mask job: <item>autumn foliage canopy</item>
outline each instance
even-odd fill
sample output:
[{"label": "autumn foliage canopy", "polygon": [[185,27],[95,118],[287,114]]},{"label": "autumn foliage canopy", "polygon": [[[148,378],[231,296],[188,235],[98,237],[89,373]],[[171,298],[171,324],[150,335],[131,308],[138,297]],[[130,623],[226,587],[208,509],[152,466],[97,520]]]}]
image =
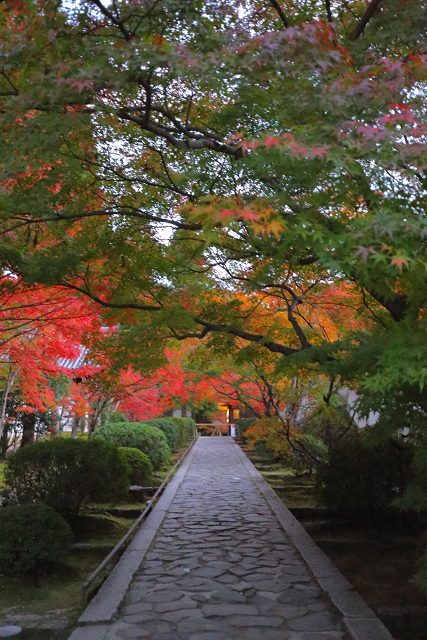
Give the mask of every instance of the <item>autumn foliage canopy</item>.
[{"label": "autumn foliage canopy", "polygon": [[[154,402],[161,412],[177,396],[184,401],[202,371],[207,395],[214,384],[225,398],[237,392],[254,398],[255,411],[264,412],[269,393],[259,374],[277,387],[303,373],[357,387],[362,411],[377,410],[383,417],[382,434],[416,423],[427,412],[426,383],[427,220],[426,17],[423,0],[292,2],[141,0],[69,2],[7,0],[0,5],[1,52],[0,101],[2,152],[0,171],[0,216],[4,352],[20,371],[26,402],[58,365],[55,357],[69,357],[81,342],[93,354],[87,359],[97,371],[86,385],[86,397],[123,401],[131,415],[140,416]],[[18,354],[25,333],[28,354],[38,346],[37,374],[28,376]],[[22,296],[37,302],[37,313],[21,308],[16,326],[7,320],[8,309],[19,308]],[[55,325],[57,333],[54,357],[48,331]],[[47,407],[52,400],[47,390],[39,399]],[[10,285],[18,288],[9,301]]]}]

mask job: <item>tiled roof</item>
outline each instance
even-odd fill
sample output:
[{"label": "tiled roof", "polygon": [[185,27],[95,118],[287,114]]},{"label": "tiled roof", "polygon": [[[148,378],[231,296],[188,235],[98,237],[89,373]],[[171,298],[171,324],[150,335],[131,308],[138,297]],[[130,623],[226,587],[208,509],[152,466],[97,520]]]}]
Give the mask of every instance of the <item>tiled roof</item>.
[{"label": "tiled roof", "polygon": [[85,364],[89,364],[84,360],[89,350],[85,347],[81,346],[80,349],[80,353],[77,357],[73,359],[61,358],[58,359],[58,366],[72,370],[77,369],[81,367]]}]

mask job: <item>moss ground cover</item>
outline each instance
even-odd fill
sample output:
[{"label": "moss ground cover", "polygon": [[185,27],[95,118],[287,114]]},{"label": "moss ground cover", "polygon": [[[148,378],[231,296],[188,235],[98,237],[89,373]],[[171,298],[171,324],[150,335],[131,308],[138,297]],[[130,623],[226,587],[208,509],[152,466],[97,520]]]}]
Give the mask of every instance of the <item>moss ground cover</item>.
[{"label": "moss ground cover", "polygon": [[[112,548],[121,538],[134,521],[134,517],[129,518],[112,516],[109,512],[113,505],[99,505],[90,505],[86,515],[80,518],[75,527],[75,544],[64,558],[63,563],[48,566],[38,579],[0,576],[0,618],[6,615],[12,615],[16,620],[16,625],[21,620],[24,627],[25,620],[32,616],[39,616],[44,619],[54,616],[67,618],[70,627],[74,624],[81,610],[81,585],[107,554],[107,549]],[[141,503],[130,505],[126,503],[122,505],[114,505],[124,510],[128,507],[143,509],[146,503]]]},{"label": "moss ground cover", "polygon": [[[95,503],[88,505],[83,515],[75,528],[75,545],[64,558],[63,564],[47,567],[45,573],[36,581],[0,576],[0,619],[6,615],[13,615],[16,624],[24,626],[28,616],[38,616],[41,620],[54,616],[67,618],[70,627],[73,626],[81,610],[81,585],[106,556],[108,548],[112,548],[120,539],[135,520],[135,510],[143,510],[147,502],[126,502],[118,504],[107,504]],[[186,449],[182,448],[172,454],[168,465],[153,475],[152,487],[159,486]],[[64,634],[39,630],[27,629],[25,633],[25,640],[46,640],[68,638],[69,632]],[[4,488],[4,471],[5,463],[0,461],[0,489]],[[125,518],[126,510],[132,511],[132,516]],[[120,518],[112,515],[115,511],[120,511]]]}]

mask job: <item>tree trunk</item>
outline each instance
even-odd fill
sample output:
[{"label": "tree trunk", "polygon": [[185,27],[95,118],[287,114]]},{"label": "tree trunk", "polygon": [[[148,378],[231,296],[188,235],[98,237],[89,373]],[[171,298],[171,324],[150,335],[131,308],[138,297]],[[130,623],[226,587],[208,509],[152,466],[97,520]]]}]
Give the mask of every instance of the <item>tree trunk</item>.
[{"label": "tree trunk", "polygon": [[63,419],[64,409],[63,407],[59,409],[57,414],[58,418],[58,437],[62,437],[63,435],[63,426],[64,428],[62,417]]},{"label": "tree trunk", "polygon": [[2,394],[2,399],[0,409],[0,441],[1,445],[0,458],[4,458],[6,456],[7,446],[8,430],[6,427],[6,410],[8,397],[19,369],[19,367],[17,367],[14,372],[11,364],[9,371],[6,381],[5,388]]},{"label": "tree trunk", "polygon": [[23,413],[22,419],[23,431],[21,443],[20,447],[25,446],[34,442],[35,434],[35,429],[36,417],[35,413]]},{"label": "tree trunk", "polygon": [[76,416],[73,416],[72,423],[71,439],[75,439],[77,438],[77,434],[80,424],[80,418]]},{"label": "tree trunk", "polygon": [[8,425],[5,424],[2,431],[0,445],[0,459],[2,459],[6,458],[7,451],[8,447],[9,432]]}]

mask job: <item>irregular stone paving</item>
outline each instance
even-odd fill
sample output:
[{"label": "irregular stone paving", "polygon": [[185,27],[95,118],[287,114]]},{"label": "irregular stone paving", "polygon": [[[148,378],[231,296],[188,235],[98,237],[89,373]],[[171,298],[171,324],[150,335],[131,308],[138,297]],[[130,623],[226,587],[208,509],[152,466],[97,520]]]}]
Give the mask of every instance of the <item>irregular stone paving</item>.
[{"label": "irregular stone paving", "polygon": [[231,438],[199,438],[194,457],[164,521],[129,589],[118,620],[110,629],[106,639],[197,640],[345,640],[341,626],[324,594],[311,577],[304,562],[294,548],[236,453]]}]

